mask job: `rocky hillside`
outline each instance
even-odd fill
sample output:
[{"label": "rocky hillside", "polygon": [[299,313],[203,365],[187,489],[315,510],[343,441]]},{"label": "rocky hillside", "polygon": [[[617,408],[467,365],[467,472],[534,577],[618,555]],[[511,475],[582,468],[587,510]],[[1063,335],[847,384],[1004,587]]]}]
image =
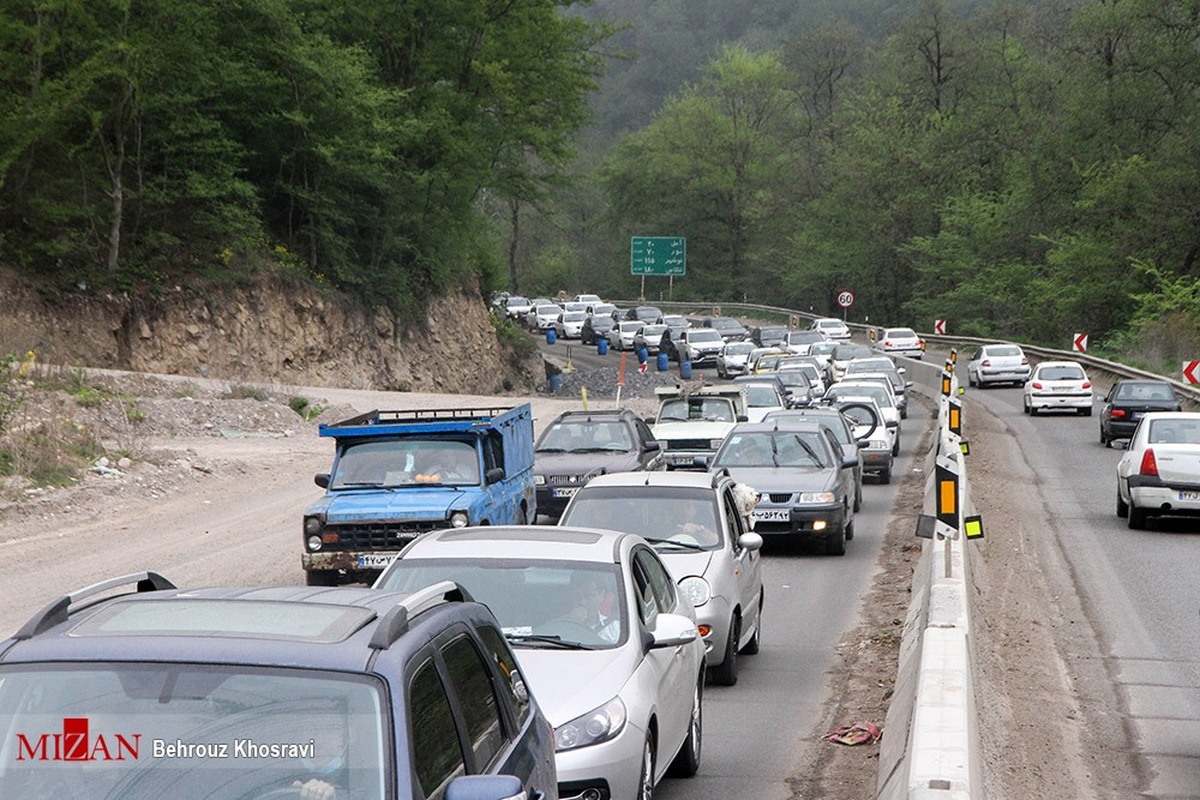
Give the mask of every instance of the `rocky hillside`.
[{"label": "rocky hillside", "polygon": [[432,301],[422,319],[398,319],[388,310],[370,309],[316,289],[267,283],[256,287],[202,292],[179,286],[169,287],[158,299],[140,300],[117,294],[71,296],[49,303],[36,286],[8,272],[0,276],[0,357],[34,350],[40,362],[219,378],[342,387],[454,393],[503,393],[528,390],[544,382],[545,374],[537,354],[519,355],[499,342],[479,290],[473,287]]}]

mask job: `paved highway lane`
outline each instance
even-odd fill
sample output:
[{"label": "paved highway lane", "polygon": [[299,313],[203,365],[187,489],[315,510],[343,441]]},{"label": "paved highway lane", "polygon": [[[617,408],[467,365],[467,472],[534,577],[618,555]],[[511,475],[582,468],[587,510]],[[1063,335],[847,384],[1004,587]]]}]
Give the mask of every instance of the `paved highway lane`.
[{"label": "paved highway lane", "polygon": [[964,415],[968,427],[974,403],[997,416],[1011,433],[1031,473],[1037,477],[1047,536],[1052,537],[1070,571],[1075,593],[1100,640],[1106,672],[1113,682],[1124,723],[1138,750],[1144,796],[1160,798],[1200,798],[1200,582],[1195,579],[1195,566],[1200,560],[1200,521],[1152,521],[1150,531],[1131,531],[1116,513],[1115,466],[1122,452],[1098,444],[1098,418],[1055,413],[1029,417],[1022,413],[1020,389],[970,389]]},{"label": "paved highway lane", "polygon": [[[785,800],[793,796],[788,778],[802,775],[822,743],[818,740],[831,724],[823,707],[829,697],[828,686],[839,641],[856,626],[859,601],[869,589],[900,481],[887,485],[870,483],[864,487],[864,503],[845,557],[830,557],[813,551],[779,547],[777,542],[767,541],[764,560],[766,599],[763,646],[759,655],[741,658],[739,683],[732,687],[706,687],[703,759],[699,774],[688,780],[666,780],[655,795],[666,800]],[[912,453],[930,417],[921,406],[905,422],[901,456],[896,463],[896,476],[922,465]]]}]

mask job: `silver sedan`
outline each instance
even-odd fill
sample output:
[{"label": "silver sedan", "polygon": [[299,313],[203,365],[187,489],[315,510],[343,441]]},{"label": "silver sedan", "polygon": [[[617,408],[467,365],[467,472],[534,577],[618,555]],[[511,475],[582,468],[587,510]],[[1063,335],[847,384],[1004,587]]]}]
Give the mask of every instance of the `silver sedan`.
[{"label": "silver sedan", "polygon": [[515,652],[529,686],[555,730],[559,796],[564,799],[611,796],[615,800],[648,800],[664,775],[691,776],[700,763],[705,655],[691,602],[678,590],[655,550],[640,536],[607,530],[562,527],[498,526],[432,531],[411,542],[382,574],[374,587],[407,590],[441,580],[454,580],[492,609]]}]

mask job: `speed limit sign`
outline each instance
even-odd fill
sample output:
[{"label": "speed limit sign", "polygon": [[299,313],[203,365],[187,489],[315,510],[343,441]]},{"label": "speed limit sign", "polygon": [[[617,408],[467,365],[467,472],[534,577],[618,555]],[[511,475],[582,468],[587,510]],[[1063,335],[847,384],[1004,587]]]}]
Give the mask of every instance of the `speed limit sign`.
[{"label": "speed limit sign", "polygon": [[848,290],[840,290],[837,296],[837,303],[840,308],[848,308],[852,306],[854,302],[854,294]]}]

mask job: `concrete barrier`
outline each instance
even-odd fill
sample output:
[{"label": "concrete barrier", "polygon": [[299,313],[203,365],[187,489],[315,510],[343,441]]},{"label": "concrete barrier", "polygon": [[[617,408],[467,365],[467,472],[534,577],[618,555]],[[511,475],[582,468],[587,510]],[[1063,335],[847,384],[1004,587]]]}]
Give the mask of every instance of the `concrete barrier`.
[{"label": "concrete barrier", "polygon": [[[981,753],[974,694],[972,642],[967,593],[969,578],[965,547],[971,546],[961,535],[961,517],[973,514],[966,463],[949,431],[941,385],[944,365],[908,359],[896,359],[906,367],[906,375],[920,391],[940,404],[934,445],[926,459],[927,486],[924,513],[936,514],[934,467],[937,457],[954,458],[958,471],[959,539],[934,538],[925,541],[913,581],[913,599],[905,619],[896,684],[885,722],[876,795],[881,800],[977,800],[983,797]],[[957,381],[952,379],[951,388],[956,391]]]}]

